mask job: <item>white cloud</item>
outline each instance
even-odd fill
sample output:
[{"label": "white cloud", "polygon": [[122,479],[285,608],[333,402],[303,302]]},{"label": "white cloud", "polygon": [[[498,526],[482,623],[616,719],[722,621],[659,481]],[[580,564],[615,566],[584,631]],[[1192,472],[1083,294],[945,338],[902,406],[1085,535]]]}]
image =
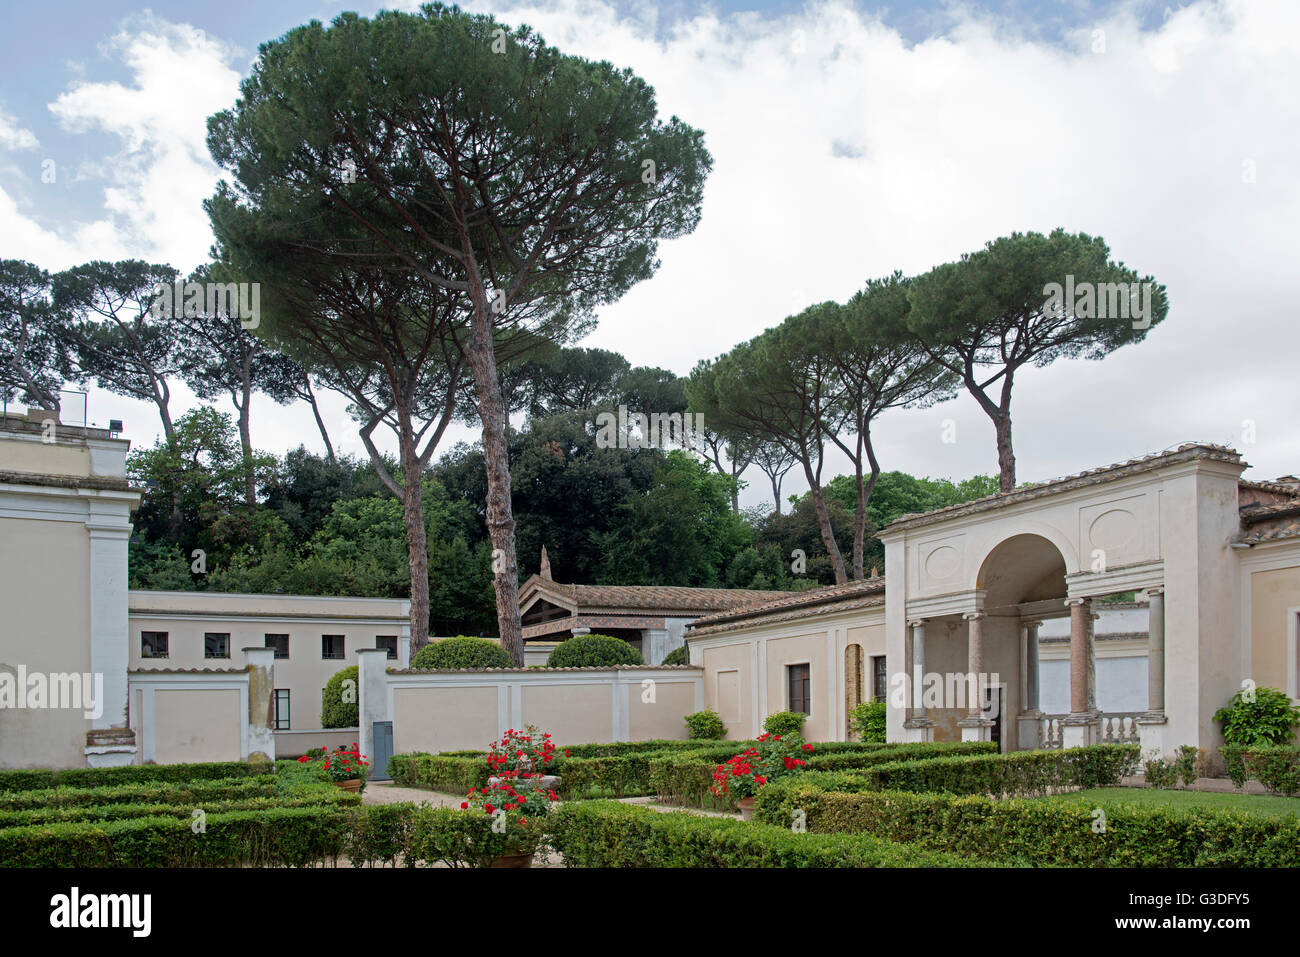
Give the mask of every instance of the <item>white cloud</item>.
[{"label": "white cloud", "polygon": [[240,51],[188,24],[174,24],[148,15],[124,27],[103,45],[106,53],[122,62],[131,72],[131,84],[78,80],[49,107],[64,129],[74,133],[100,129],[121,138],[122,150],[90,166],[91,173],[105,179],[104,210],[135,256],[169,262],[185,271],[205,260],[212,239],[202,201],[212,194],[219,172],[206,152],[206,117],[234,103],[241,74],[230,64]]},{"label": "white cloud", "polygon": [[19,126],[16,118],[0,108],[0,150],[6,151],[35,149],[40,143],[34,133],[27,129]]}]

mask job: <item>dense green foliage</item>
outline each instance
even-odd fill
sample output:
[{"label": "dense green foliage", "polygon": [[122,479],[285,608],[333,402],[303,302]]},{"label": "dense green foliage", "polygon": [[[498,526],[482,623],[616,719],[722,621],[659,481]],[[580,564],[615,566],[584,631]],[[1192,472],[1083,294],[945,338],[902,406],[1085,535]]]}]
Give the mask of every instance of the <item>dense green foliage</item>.
[{"label": "dense green foliage", "polygon": [[1300,865],[1300,817],[1281,818],[1226,811],[1145,807],[1113,802],[1078,804],[1048,798],[1000,800],[977,795],[925,794],[857,790],[861,778],[849,775],[799,775],[759,792],[754,820],[786,827],[798,812],[812,833],[842,833],[885,837],[934,850],[999,862],[1041,866],[1098,867],[1292,867]]},{"label": "dense green foliage", "polygon": [[1225,743],[1232,745],[1252,746],[1261,745],[1286,745],[1292,743],[1296,728],[1300,723],[1300,707],[1296,707],[1285,692],[1266,686],[1236,692],[1227,707],[1217,710],[1212,719],[1222,724]]},{"label": "dense green foliage", "polygon": [[547,668],[590,667],[608,667],[620,665],[642,665],[644,661],[639,651],[623,639],[606,635],[586,634],[572,637],[560,643],[550,654],[547,661]]},{"label": "dense green foliage", "polygon": [[553,846],[563,855],[566,866],[621,868],[668,867],[713,868],[777,867],[978,867],[980,862],[952,854],[934,852],[869,836],[793,834],[788,827],[746,823],[728,819],[706,818],[686,812],[662,813],[609,800],[564,804],[555,812]]},{"label": "dense green foliage", "polygon": [[863,789],[1000,796],[1042,795],[1063,788],[1091,788],[1117,784],[1122,777],[1132,773],[1137,764],[1139,753],[1138,745],[1097,745],[1091,747],[940,758],[929,760],[903,760],[864,769],[860,773]]},{"label": "dense green foliage", "polygon": [[886,738],[886,717],[887,707],[884,701],[862,702],[854,708],[850,715],[851,724],[859,740],[865,742],[884,742]]},{"label": "dense green foliage", "polygon": [[340,670],[328,680],[322,692],[321,721],[321,728],[357,728],[359,721],[359,671],[358,666],[353,665]]},{"label": "dense green foliage", "polygon": [[782,736],[801,733],[807,715],[786,710],[772,713],[764,719],[763,727],[765,732]]},{"label": "dense green foliage", "polygon": [[499,644],[484,638],[464,636],[434,640],[423,647],[411,662],[411,667],[418,669],[465,669],[510,668],[512,664],[510,657]]},{"label": "dense green foliage", "polygon": [[205,780],[268,775],[274,771],[274,766],[268,763],[241,762],[232,762],[156,765],[136,765],[100,768],[44,769],[22,769],[0,770],[0,792],[11,792],[58,788],[89,788],[136,784],[201,781]]},{"label": "dense green foliage", "polygon": [[686,715],[684,719],[688,729],[688,735],[690,739],[699,739],[720,740],[726,737],[725,725],[716,712],[705,710]]},{"label": "dense green foliage", "polygon": [[684,645],[671,651],[666,655],[661,663],[663,665],[689,665],[689,649]]}]

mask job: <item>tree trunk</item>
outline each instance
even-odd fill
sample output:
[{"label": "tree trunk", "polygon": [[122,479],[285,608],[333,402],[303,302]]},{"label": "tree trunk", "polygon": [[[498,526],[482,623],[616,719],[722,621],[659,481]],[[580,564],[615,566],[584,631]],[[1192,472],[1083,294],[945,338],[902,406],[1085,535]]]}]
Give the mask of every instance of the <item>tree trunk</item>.
[{"label": "tree trunk", "polygon": [[999,415],[993,416],[996,434],[999,474],[999,492],[1004,493],[1013,491],[1016,484],[1016,467],[1012,441],[1012,423],[1009,409],[1001,409]]},{"label": "tree trunk", "polygon": [[518,600],[518,582],[515,537],[506,433],[506,415],[496,364],[492,323],[480,278],[474,270],[469,286],[475,290],[472,329],[467,356],[473,370],[482,429],[487,485],[486,505],[488,530],[493,550],[493,577],[500,643],[516,667],[524,667],[523,639]]},{"label": "tree trunk", "polygon": [[246,381],[242,391],[242,401],[239,406],[239,431],[244,460],[245,482],[245,497],[246,505],[251,509],[256,507],[256,485],[252,457],[250,418],[251,394],[251,385]]},{"label": "tree trunk", "polygon": [[773,492],[774,498],[775,514],[782,515],[780,498],[781,480],[775,473],[769,476]]},{"label": "tree trunk", "polygon": [[808,463],[804,461],[803,466],[813,499],[824,545],[832,561],[836,584],[846,584],[848,577],[841,553],[837,543],[820,486]]},{"label": "tree trunk", "polygon": [[325,445],[328,458],[332,464],[336,461],[335,453],[316,401],[309,380],[306,387],[307,399],[313,412],[317,426]]},{"label": "tree trunk", "polygon": [[428,642],[430,605],[427,533],[423,515],[421,466],[415,447],[409,415],[399,408],[400,430],[400,451],[403,474],[402,502],[407,541],[411,579],[410,583],[412,655]]}]

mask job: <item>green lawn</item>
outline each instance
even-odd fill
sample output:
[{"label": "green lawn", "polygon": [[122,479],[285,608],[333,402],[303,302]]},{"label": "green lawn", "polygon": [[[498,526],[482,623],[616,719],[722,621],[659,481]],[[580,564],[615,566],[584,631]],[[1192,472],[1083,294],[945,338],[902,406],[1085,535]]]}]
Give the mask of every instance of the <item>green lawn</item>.
[{"label": "green lawn", "polygon": [[1292,797],[1145,788],[1109,787],[1049,796],[1041,799],[1094,805],[1101,803],[1122,803],[1149,806],[1164,806],[1181,809],[1203,808],[1237,810],[1264,816],[1277,817],[1300,814],[1300,797]]}]

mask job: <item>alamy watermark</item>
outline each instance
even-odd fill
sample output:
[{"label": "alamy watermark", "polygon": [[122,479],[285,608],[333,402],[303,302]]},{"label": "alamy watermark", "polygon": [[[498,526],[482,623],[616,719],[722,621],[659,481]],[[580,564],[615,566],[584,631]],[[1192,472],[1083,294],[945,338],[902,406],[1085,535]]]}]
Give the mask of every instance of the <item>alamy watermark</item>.
[{"label": "alamy watermark", "polygon": [[103,687],[104,677],[102,673],[58,673],[28,672],[26,666],[19,664],[14,672],[0,672],[0,709],[80,709],[86,719],[97,719],[103,715]]},{"label": "alamy watermark", "polygon": [[150,314],[156,319],[167,318],[227,315],[239,320],[242,328],[246,330],[256,329],[260,324],[260,283],[255,283],[177,281],[171,284],[159,284],[154,291],[155,295],[150,305]]},{"label": "alamy watermark", "polygon": [[627,405],[619,405],[617,413],[603,412],[596,416],[596,446],[602,449],[632,449],[653,448],[666,449],[674,446],[689,450],[703,450],[704,417],[702,413],[654,413],[628,412]]},{"label": "alamy watermark", "polygon": [[1043,286],[1043,294],[1048,297],[1043,304],[1043,312],[1053,318],[1060,318],[1068,312],[1080,318],[1123,319],[1132,321],[1134,329],[1147,329],[1151,326],[1153,282],[1111,283],[1076,282],[1073,274],[1065,276],[1065,284],[1052,282]]}]

